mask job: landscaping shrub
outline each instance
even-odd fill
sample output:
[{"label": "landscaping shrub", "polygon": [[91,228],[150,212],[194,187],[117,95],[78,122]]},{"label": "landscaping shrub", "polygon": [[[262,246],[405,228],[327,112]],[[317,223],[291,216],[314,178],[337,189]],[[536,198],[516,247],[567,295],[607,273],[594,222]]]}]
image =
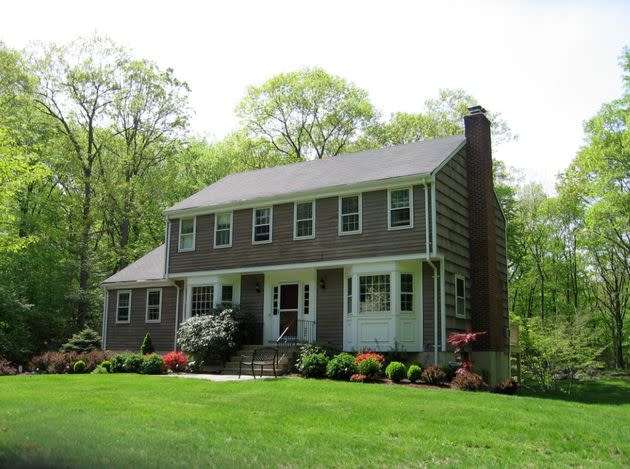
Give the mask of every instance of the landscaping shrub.
[{"label": "landscaping shrub", "polygon": [[421,366],[414,364],[409,367],[407,373],[407,378],[408,378],[410,382],[414,383],[420,380],[422,374],[422,370]]},{"label": "landscaping shrub", "polygon": [[451,382],[457,375],[457,373],[458,367],[454,366],[450,364],[446,364],[441,367],[441,370],[444,372],[445,376],[445,382]]},{"label": "landscaping shrub", "polygon": [[149,355],[148,355],[143,358],[142,369],[141,369],[144,374],[160,374],[165,371],[164,360],[160,355],[154,353]]},{"label": "landscaping shrub", "polygon": [[454,387],[460,390],[467,391],[479,391],[484,390],[486,386],[481,376],[475,373],[467,371],[457,375],[453,380],[452,383]]},{"label": "landscaping shrub", "polygon": [[[107,374],[109,373],[108,369],[101,365],[99,365],[95,367],[95,369],[90,373],[93,374]],[[106,363],[105,361],[104,363]]]},{"label": "landscaping shrub", "polygon": [[100,348],[101,344],[101,338],[99,334],[88,326],[86,328],[72,336],[66,343],[62,345],[61,350],[63,352],[71,352],[86,353]]},{"label": "landscaping shrub", "polygon": [[440,367],[436,365],[431,365],[425,369],[422,373],[422,380],[426,383],[432,385],[441,385],[445,383],[446,379],[446,375]]},{"label": "landscaping shrub", "polygon": [[83,360],[79,360],[74,363],[73,368],[74,373],[81,374],[79,373],[84,373],[86,368],[86,364]]},{"label": "landscaping shrub", "polygon": [[123,367],[123,372],[134,373],[141,373],[144,361],[144,356],[137,354],[129,354],[125,356]]},{"label": "landscaping shrub", "polygon": [[7,360],[1,357],[0,358],[0,376],[2,376],[15,375],[17,372],[16,368],[12,366],[12,364]]},{"label": "landscaping shrub", "polygon": [[105,368],[107,372],[110,373],[112,372],[112,362],[107,360],[105,360],[99,364],[95,369],[99,367]]},{"label": "landscaping shrub", "polygon": [[354,374],[350,377],[350,381],[353,382],[359,382],[363,383],[364,382],[367,380],[367,376],[366,375],[357,373],[358,374]]},{"label": "landscaping shrub", "polygon": [[304,357],[312,354],[321,353],[325,354],[328,358],[332,358],[335,355],[336,351],[333,347],[327,345],[321,344],[311,343],[303,344],[298,348],[295,361],[295,369],[299,372]]},{"label": "landscaping shrub", "polygon": [[232,316],[232,310],[228,309],[216,315],[195,316],[185,321],[181,326],[177,333],[177,339],[180,346],[188,355],[192,355],[196,361],[203,360],[213,356],[218,356],[224,359],[228,358],[237,345],[238,328],[236,319]]},{"label": "landscaping shrub", "polygon": [[355,358],[355,363],[359,364],[358,363],[368,358],[372,358],[377,360],[382,364],[380,365],[384,365],[385,361],[384,357],[382,354],[371,352],[365,352],[358,354]]},{"label": "landscaping shrub", "polygon": [[125,361],[128,355],[126,354],[115,354],[117,355],[113,355],[110,359],[112,366],[111,372],[118,373],[124,372],[125,371],[124,366]]},{"label": "landscaping shrub", "polygon": [[140,351],[142,355],[146,355],[151,354],[155,352],[155,349],[153,345],[151,336],[149,332],[147,332],[144,337],[143,341],[141,345]]},{"label": "landscaping shrub", "polygon": [[32,371],[46,372],[52,374],[65,373],[71,371],[73,365],[79,358],[75,352],[64,353],[60,352],[45,352],[43,354],[33,357],[29,366]]},{"label": "landscaping shrub", "polygon": [[368,357],[360,361],[357,365],[357,369],[359,373],[366,376],[366,380],[372,380],[376,378],[380,373],[382,369],[382,363],[377,359],[372,357]]},{"label": "landscaping shrub", "polygon": [[315,353],[305,356],[303,359],[300,367],[300,371],[305,377],[314,378],[320,378],[325,376],[329,359],[326,354],[322,353]]},{"label": "landscaping shrub", "polygon": [[331,379],[338,380],[349,380],[352,375],[356,373],[356,365],[354,361],[354,357],[348,353],[340,353],[330,360],[326,368],[326,376]]},{"label": "landscaping shrub", "polygon": [[392,361],[387,367],[385,371],[386,376],[391,380],[398,383],[403,380],[406,376],[406,371],[405,366],[402,362]]},{"label": "landscaping shrub", "polygon": [[492,390],[495,393],[510,395],[514,395],[518,393],[520,387],[518,382],[511,378],[507,378],[495,386]]},{"label": "landscaping shrub", "polygon": [[100,350],[92,350],[92,351],[82,354],[77,355],[77,359],[85,360],[86,366],[86,372],[90,372],[95,369],[95,367],[104,361],[110,358],[112,354],[108,352]]},{"label": "landscaping shrub", "polygon": [[183,372],[187,370],[188,366],[188,360],[184,353],[180,352],[171,352],[163,356],[164,364],[167,369],[173,372]]}]

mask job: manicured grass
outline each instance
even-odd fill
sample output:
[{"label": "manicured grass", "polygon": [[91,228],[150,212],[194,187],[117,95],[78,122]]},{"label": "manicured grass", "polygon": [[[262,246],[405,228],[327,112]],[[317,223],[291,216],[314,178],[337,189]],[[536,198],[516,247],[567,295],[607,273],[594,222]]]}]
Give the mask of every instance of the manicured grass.
[{"label": "manicured grass", "polygon": [[630,384],[626,381],[602,381],[575,393],[571,402],[558,396],[526,397],[296,379],[217,383],[186,379],[132,375],[62,375],[0,377],[0,467],[178,468],[235,467],[421,467],[437,465],[456,467],[613,467],[630,466]]}]

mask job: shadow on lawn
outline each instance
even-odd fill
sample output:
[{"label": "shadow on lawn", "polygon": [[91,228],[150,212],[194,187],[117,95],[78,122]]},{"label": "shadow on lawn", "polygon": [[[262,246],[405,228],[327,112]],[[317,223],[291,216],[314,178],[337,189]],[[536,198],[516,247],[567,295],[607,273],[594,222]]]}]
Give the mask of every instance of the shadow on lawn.
[{"label": "shadow on lawn", "polygon": [[590,404],[619,405],[626,405],[630,404],[630,379],[618,378],[620,379],[610,379],[581,382],[571,384],[567,383],[562,383],[559,390],[551,391],[544,391],[528,388],[524,389],[521,395],[528,397],[533,397],[547,399],[553,399]]}]

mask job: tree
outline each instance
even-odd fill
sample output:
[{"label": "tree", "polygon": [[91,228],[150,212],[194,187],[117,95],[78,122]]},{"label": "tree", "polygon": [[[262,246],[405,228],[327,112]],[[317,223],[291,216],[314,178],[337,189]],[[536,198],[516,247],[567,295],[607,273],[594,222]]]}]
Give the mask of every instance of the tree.
[{"label": "tree", "polygon": [[362,134],[365,129],[373,123],[376,117],[376,111],[368,99],[367,92],[339,77],[331,75],[319,68],[308,68],[295,72],[279,74],[257,87],[250,87],[246,95],[237,108],[237,113],[250,137],[257,140],[261,139],[267,143],[267,152],[276,152],[281,161],[292,162],[338,155]]}]

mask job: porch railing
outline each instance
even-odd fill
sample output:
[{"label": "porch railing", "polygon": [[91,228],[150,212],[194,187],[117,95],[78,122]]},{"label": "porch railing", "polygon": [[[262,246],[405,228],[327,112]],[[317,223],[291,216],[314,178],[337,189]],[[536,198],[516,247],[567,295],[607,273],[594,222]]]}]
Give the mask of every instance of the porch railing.
[{"label": "porch railing", "polygon": [[316,321],[299,319],[297,320],[292,320],[281,333],[276,342],[279,348],[288,348],[296,346],[303,343],[311,343],[315,341],[316,325]]}]

